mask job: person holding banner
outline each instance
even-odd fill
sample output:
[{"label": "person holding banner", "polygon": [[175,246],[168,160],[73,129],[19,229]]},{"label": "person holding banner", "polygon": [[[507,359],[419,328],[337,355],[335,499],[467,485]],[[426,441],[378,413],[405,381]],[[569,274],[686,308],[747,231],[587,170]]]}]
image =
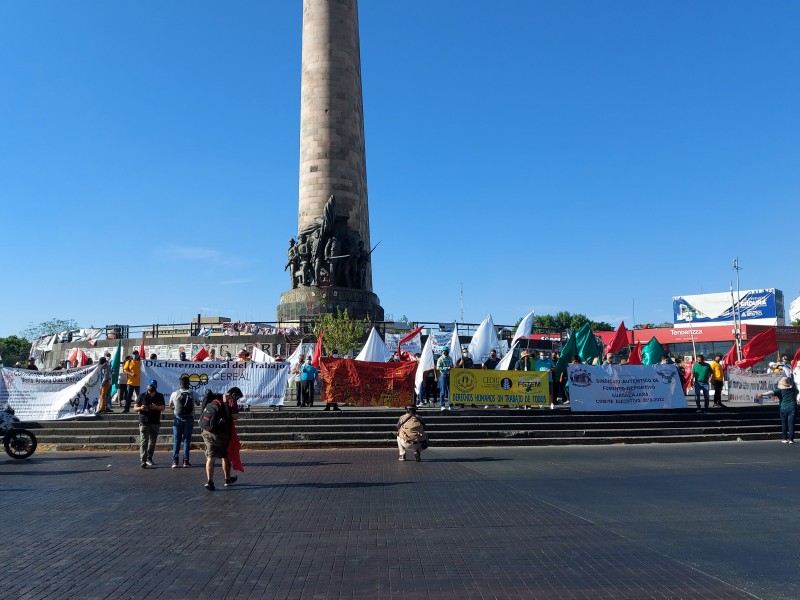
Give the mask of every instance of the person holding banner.
[{"label": "person holding banner", "polygon": [[[712,368],[704,359],[704,355],[697,355],[697,362],[692,366],[691,377],[694,387],[696,404],[698,413],[708,411],[709,403],[709,381],[712,375]],[[700,399],[701,391],[704,398],[704,410],[701,410]]]}]

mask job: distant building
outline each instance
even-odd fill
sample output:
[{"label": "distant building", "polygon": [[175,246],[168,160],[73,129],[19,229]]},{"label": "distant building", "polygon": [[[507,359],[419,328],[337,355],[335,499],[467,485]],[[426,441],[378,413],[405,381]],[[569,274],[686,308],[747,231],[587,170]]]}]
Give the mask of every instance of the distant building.
[{"label": "distant building", "polygon": [[800,320],[800,295],[794,300],[793,300],[790,306],[790,321],[793,322]]}]

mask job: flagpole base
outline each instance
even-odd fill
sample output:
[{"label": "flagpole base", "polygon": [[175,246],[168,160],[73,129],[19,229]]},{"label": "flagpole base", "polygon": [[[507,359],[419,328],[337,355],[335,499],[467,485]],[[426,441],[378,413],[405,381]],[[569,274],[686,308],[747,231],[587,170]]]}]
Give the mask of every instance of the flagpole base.
[{"label": "flagpole base", "polygon": [[384,312],[377,295],[369,291],[339,287],[323,287],[301,286],[282,293],[280,303],[277,308],[277,321],[282,324],[298,322],[304,320],[319,318],[321,315],[347,309],[349,316],[354,319],[367,319],[371,321],[384,321]]}]

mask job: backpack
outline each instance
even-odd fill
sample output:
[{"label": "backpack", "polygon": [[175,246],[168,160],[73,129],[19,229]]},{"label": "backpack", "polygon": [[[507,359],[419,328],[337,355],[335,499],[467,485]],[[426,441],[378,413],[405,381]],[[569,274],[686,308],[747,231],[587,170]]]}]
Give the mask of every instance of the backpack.
[{"label": "backpack", "polygon": [[191,391],[187,390],[181,390],[179,395],[175,401],[174,414],[180,417],[193,416],[194,410]]},{"label": "backpack", "polygon": [[229,414],[227,403],[223,400],[215,398],[207,403],[203,409],[199,425],[201,430],[210,432],[214,434],[223,434],[228,432],[231,420]]},{"label": "backpack", "polygon": [[412,443],[422,443],[427,442],[427,434],[425,433],[421,422],[416,415],[408,415],[401,423],[398,435],[407,442]]}]

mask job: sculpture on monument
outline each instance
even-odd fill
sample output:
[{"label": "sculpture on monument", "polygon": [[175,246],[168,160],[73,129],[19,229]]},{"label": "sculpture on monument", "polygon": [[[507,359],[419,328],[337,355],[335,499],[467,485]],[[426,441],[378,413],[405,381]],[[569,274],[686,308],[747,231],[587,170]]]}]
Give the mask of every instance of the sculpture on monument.
[{"label": "sculpture on monument", "polygon": [[347,217],[340,218],[337,226],[335,195],[331,195],[324,208],[322,215],[309,223],[300,231],[297,243],[291,238],[288,253],[288,261],[284,269],[290,269],[292,289],[302,286],[311,287],[340,286],[356,289],[365,289],[366,281],[366,271],[371,253],[365,252],[363,243],[358,233],[346,227]]}]

